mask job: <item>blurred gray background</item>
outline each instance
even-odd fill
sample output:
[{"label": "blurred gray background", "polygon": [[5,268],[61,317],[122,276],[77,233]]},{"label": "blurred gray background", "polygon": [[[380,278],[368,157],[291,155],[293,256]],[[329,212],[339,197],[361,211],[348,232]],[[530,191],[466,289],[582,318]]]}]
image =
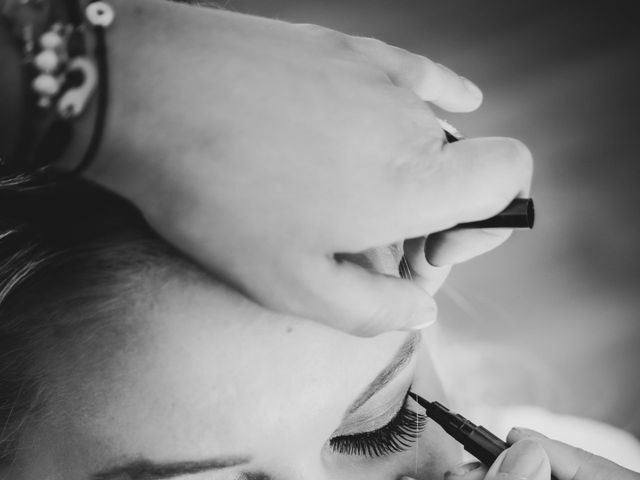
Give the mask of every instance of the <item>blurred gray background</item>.
[{"label": "blurred gray background", "polygon": [[[300,22],[320,24],[355,35],[371,36],[430,57],[475,81],[485,92],[484,106],[472,115],[443,115],[468,136],[509,136],[521,139],[532,149],[536,162],[533,194],[537,208],[537,223],[533,232],[518,232],[504,247],[455,269],[439,299],[443,323],[468,338],[505,346],[493,366],[505,364],[520,373],[520,386],[489,401],[537,403],[561,413],[568,412],[615,424],[640,437],[640,191],[637,187],[640,171],[636,142],[639,136],[640,78],[640,20],[637,0],[519,2],[511,0],[460,1],[376,0],[232,0],[222,4],[229,9]],[[531,372],[543,379],[537,382],[524,381]],[[513,375],[505,370],[494,369],[496,375]]]}]

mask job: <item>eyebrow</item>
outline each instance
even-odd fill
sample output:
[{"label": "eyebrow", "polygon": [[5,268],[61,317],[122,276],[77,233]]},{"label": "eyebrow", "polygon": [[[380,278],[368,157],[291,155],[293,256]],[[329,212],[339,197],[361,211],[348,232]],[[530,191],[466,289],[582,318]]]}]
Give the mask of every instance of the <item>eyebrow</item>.
[{"label": "eyebrow", "polygon": [[350,406],[346,414],[348,415],[354,412],[364,405],[368,400],[393,380],[406,366],[410,361],[422,338],[420,332],[412,332],[404,343],[398,350],[387,366],[383,369]]},{"label": "eyebrow", "polygon": [[[200,461],[193,461],[170,463],[155,463],[145,459],[135,461],[103,471],[92,474],[90,480],[154,480],[170,478],[174,476],[195,474],[207,471],[222,469],[243,465],[251,461],[251,457],[247,456],[233,456],[229,457],[221,457]],[[258,472],[243,472],[244,478],[266,480],[269,478]]]}]

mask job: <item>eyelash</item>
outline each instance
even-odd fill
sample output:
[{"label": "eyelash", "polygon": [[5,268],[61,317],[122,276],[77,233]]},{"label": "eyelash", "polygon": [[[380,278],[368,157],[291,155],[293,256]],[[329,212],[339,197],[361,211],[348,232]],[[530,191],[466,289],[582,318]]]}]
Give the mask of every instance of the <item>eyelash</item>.
[{"label": "eyelash", "polygon": [[408,408],[406,402],[393,419],[386,425],[376,430],[358,434],[335,437],[329,440],[329,445],[336,453],[347,455],[356,455],[372,457],[379,457],[404,451],[411,447],[426,427],[427,417]]}]

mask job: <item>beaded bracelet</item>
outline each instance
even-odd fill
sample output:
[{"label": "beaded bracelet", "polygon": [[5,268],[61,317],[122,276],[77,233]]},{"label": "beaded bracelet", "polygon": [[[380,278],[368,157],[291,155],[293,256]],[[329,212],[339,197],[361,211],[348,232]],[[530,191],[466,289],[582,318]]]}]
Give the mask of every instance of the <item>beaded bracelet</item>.
[{"label": "beaded bracelet", "polygon": [[[21,130],[21,137],[16,150],[9,158],[0,159],[0,174],[33,171],[51,166],[65,151],[72,139],[74,122],[86,109],[93,96],[97,91],[97,105],[93,131],[86,152],[72,172],[79,173],[89,166],[98,149],[104,128],[108,99],[108,72],[106,30],[112,23],[115,17],[112,7],[103,1],[90,0],[83,10],[77,0],[6,0],[0,16],[11,32],[22,57],[22,86],[27,108]],[[90,34],[93,34],[93,57],[89,53]]]}]

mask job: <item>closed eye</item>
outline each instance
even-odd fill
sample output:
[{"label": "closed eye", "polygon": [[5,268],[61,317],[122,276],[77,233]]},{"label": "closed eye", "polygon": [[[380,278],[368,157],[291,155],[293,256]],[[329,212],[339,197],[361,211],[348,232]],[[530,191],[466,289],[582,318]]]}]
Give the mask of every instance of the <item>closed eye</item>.
[{"label": "closed eye", "polygon": [[426,427],[427,420],[426,416],[412,410],[408,405],[408,391],[403,405],[394,417],[384,426],[376,430],[353,434],[334,437],[329,440],[329,446],[337,453],[345,455],[355,455],[371,457],[380,457],[407,450],[414,444]]}]

